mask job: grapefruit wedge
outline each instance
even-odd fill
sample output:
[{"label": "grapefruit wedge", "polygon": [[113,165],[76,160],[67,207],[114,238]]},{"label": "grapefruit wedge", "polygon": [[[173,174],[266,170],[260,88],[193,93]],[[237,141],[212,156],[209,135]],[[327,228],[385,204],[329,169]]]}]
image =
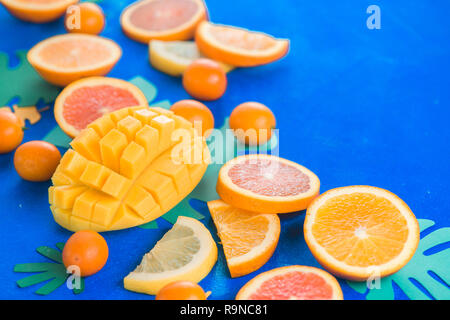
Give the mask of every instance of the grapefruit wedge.
[{"label": "grapefruit wedge", "polygon": [[120,58],[122,54],[121,48],[112,40],[95,35],[73,33],[54,36],[44,40],[35,45],[28,53],[27,57],[29,62],[44,79],[53,84],[59,86],[65,86],[74,81],[85,77],[106,75],[114,66]]},{"label": "grapefruit wedge", "polygon": [[236,66],[243,67],[248,67],[266,64],[273,62],[285,56],[289,49],[289,40],[285,39],[277,39],[269,35],[259,32],[255,32],[240,28],[229,26],[213,24],[207,21],[200,23],[197,29],[195,39],[200,51],[208,57],[212,59]]},{"label": "grapefruit wedge", "polygon": [[265,213],[286,213],[298,211],[306,209],[313,199],[319,194],[320,182],[318,177],[312,172],[306,168],[294,162],[271,155],[256,154],[252,155],[246,155],[235,158],[226,163],[220,170],[217,185],[217,192],[222,199],[235,207],[254,212]]},{"label": "grapefruit wedge", "polygon": [[68,135],[73,138],[90,123],[107,113],[120,109],[133,106],[144,106],[148,104],[145,96],[139,88],[128,82],[120,79],[104,77],[90,77],[73,82],[60,93],[55,102],[54,107],[54,113],[56,121],[64,132]]},{"label": "grapefruit wedge", "polygon": [[152,39],[169,41],[174,40],[187,40],[193,38],[197,27],[200,22],[207,19],[207,15],[206,8],[202,0],[144,0],[135,2],[123,10],[120,20],[123,30],[126,35],[132,39],[143,43],[147,43]]},{"label": "grapefruit wedge", "polygon": [[343,296],[342,291],[338,282],[334,277],[325,271],[317,268],[305,266],[294,265],[290,266],[277,268],[260,274],[251,280],[241,288],[236,297],[236,300],[343,300]]},{"label": "grapefruit wedge", "polygon": [[65,14],[66,10],[69,6],[78,2],[80,0],[10,0],[2,0],[1,2],[12,15],[22,20],[30,22],[39,23],[43,23],[52,21],[57,19]]},{"label": "grapefruit wedge", "polygon": [[208,207],[222,243],[227,263],[232,278],[245,275],[257,270],[267,262],[273,254],[278,243],[280,232],[280,221],[278,216],[273,214],[260,214],[239,209],[233,207],[220,200],[208,201]]},{"label": "grapefruit wedge", "polygon": [[304,224],[304,232],[306,243],[319,263],[336,276],[355,281],[364,281],[371,277],[383,277],[395,273],[400,269],[412,258],[418,245],[420,237],[418,222],[408,206],[399,197],[384,189],[368,186],[350,186],[333,189],[324,193],[314,200],[308,208]]}]

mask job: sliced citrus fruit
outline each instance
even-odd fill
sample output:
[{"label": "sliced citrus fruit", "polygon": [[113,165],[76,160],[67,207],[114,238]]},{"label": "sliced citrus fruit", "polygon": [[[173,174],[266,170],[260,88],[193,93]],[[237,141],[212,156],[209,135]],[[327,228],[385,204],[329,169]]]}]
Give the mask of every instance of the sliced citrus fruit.
[{"label": "sliced citrus fruit", "polygon": [[[174,76],[181,76],[188,66],[195,60],[204,57],[199,51],[195,42],[193,41],[171,41],[151,40],[149,46],[149,51],[150,63],[157,69],[167,74]],[[227,73],[235,67],[230,65],[219,62]]]},{"label": "sliced citrus fruit", "polygon": [[317,268],[306,266],[293,265],[274,269],[260,274],[252,279],[241,288],[236,297],[236,300],[343,300],[343,296],[342,291],[338,282],[334,277],[327,272]]},{"label": "sliced citrus fruit", "polygon": [[120,58],[122,53],[121,49],[114,41],[95,35],[70,33],[72,34],[57,35],[44,40],[35,45],[28,53],[27,57],[29,62],[44,79],[53,84],[60,86],[65,86],[72,82],[81,78],[92,76],[102,76],[108,73],[114,66]]},{"label": "sliced citrus fruit", "polygon": [[406,204],[399,197],[384,189],[368,186],[350,186],[329,190],[313,201],[308,208],[304,225],[305,239],[311,251],[320,264],[335,275],[349,280],[360,281],[366,280],[370,277],[382,277],[395,273],[411,259],[418,245],[419,239],[419,225],[414,215]]},{"label": "sliced citrus fruit", "polygon": [[[152,108],[141,106],[120,109],[105,115],[88,125],[71,143],[72,148],[65,153],[52,177],[53,186],[49,187],[49,202],[55,221],[63,227],[71,231],[90,230],[101,232],[133,227],[156,219],[174,207],[196,187],[205,172],[209,162],[209,151],[205,140],[195,138],[199,135],[190,122],[168,110],[156,107]],[[192,162],[192,153],[196,158]]]},{"label": "sliced citrus fruit", "polygon": [[124,279],[124,286],[127,290],[155,295],[162,288],[166,285],[172,282],[182,280],[194,282],[196,283],[203,279],[211,270],[217,260],[217,247],[209,231],[202,223],[195,219],[187,217],[179,216],[173,228],[166,233],[147,254],[145,254],[139,266]]},{"label": "sliced citrus fruit", "polygon": [[298,211],[306,209],[311,201],[318,195],[320,186],[319,178],[312,172],[306,168],[294,162],[271,155],[255,154],[251,155],[240,156],[229,161],[220,169],[217,185],[217,192],[222,199],[235,207],[255,212],[264,213],[285,213]]},{"label": "sliced citrus fruit", "polygon": [[229,271],[232,277],[237,277],[245,275],[257,270],[269,260],[273,253],[277,245],[280,233],[280,221],[277,215],[271,214],[260,214],[239,209],[233,207],[221,200],[208,201],[208,207],[222,243]]},{"label": "sliced citrus fruit", "polygon": [[20,19],[26,21],[37,23],[43,23],[52,21],[57,19],[63,15],[66,11],[69,6],[78,2],[80,0],[2,0],[1,2],[11,14]]},{"label": "sliced citrus fruit", "polygon": [[173,40],[187,40],[193,38],[197,27],[199,23],[207,18],[206,8],[202,0],[144,0],[135,2],[123,10],[120,20],[123,31],[129,37],[140,42],[147,43],[153,39],[170,41]]},{"label": "sliced citrus fruit", "polygon": [[234,66],[247,67],[260,65],[270,63],[279,59],[285,56],[289,49],[289,40],[285,39],[277,39],[260,32],[255,32],[240,28],[230,26],[218,25],[205,21],[200,23],[197,29],[195,39],[200,51],[208,57]]},{"label": "sliced citrus fruit", "polygon": [[128,82],[120,79],[105,77],[89,77],[74,82],[62,90],[55,101],[54,110],[55,119],[63,131],[68,135],[73,138],[83,129],[89,124],[106,113],[127,107],[144,105],[148,104],[145,96],[139,88]]}]

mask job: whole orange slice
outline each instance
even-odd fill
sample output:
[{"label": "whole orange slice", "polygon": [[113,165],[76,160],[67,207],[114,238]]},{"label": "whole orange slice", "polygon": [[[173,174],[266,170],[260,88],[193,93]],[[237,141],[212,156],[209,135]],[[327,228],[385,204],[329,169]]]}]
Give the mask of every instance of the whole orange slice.
[{"label": "whole orange slice", "polygon": [[240,28],[229,26],[213,24],[205,21],[200,24],[197,29],[195,39],[200,51],[208,57],[213,59],[219,61],[236,66],[247,67],[261,65],[273,62],[285,56],[289,49],[289,40],[285,39],[276,39],[269,35],[259,32],[255,32]]},{"label": "whole orange slice", "polygon": [[271,155],[246,155],[235,158],[226,163],[220,170],[217,185],[217,192],[224,201],[238,208],[261,213],[286,213],[298,211],[306,209],[311,201],[319,194],[320,182],[318,177],[312,172],[306,168],[294,162]]},{"label": "whole orange slice", "polygon": [[35,45],[28,53],[27,57],[29,62],[44,79],[53,84],[60,86],[65,86],[74,81],[85,77],[106,75],[114,66],[120,58],[122,53],[121,49],[114,41],[95,35],[73,33],[54,36],[44,40]]},{"label": "whole orange slice", "polygon": [[54,107],[54,113],[56,121],[64,132],[72,138],[78,135],[79,132],[89,124],[103,115],[110,112],[127,107],[142,105],[143,106],[148,104],[145,96],[139,88],[128,82],[120,79],[104,77],[89,77],[74,82],[68,86],[60,93],[55,102]]},{"label": "whole orange slice", "polygon": [[144,0],[135,2],[123,10],[120,21],[123,31],[130,38],[140,42],[147,43],[151,40],[164,40],[168,41],[179,40],[187,40],[193,38],[197,27],[200,22],[207,19],[206,8],[202,0]]},{"label": "whole orange slice", "polygon": [[260,274],[251,280],[241,288],[236,297],[236,300],[343,300],[343,296],[342,291],[338,282],[334,277],[325,271],[317,268],[305,266],[294,265],[274,269]]},{"label": "whole orange slice", "polygon": [[269,260],[273,253],[278,243],[280,232],[280,221],[277,215],[271,214],[260,214],[235,208],[220,200],[208,201],[208,207],[222,243],[228,267],[232,278],[245,275],[257,270]]},{"label": "whole orange slice", "polygon": [[52,21],[57,19],[65,14],[66,10],[69,6],[78,2],[80,0],[2,0],[1,2],[12,15],[22,20],[37,23],[43,23]]},{"label": "whole orange slice", "polygon": [[395,273],[405,265],[412,257],[418,245],[419,239],[419,224],[407,204],[394,194],[384,189],[368,186],[350,186],[330,190],[318,197],[308,208],[304,225],[305,239],[311,251],[320,264],[336,276],[355,281],[362,281],[372,277],[382,277]]}]

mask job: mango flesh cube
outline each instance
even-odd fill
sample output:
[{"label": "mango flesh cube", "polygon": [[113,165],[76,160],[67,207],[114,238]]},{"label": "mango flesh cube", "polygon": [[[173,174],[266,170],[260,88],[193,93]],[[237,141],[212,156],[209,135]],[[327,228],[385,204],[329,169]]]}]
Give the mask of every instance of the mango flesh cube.
[{"label": "mango flesh cube", "polygon": [[[172,155],[174,148],[182,149],[181,141],[172,141],[171,136],[176,128],[182,128],[194,132],[190,122],[176,116],[170,111],[160,108],[132,107],[117,110],[94,121],[72,142],[72,148],[65,153],[52,178],[53,185],[49,189],[49,204],[55,221],[63,227],[72,231],[88,229],[100,232],[128,228],[146,223],[159,217],[175,206],[194,189],[201,179],[208,165],[203,162],[196,164],[194,175],[189,163],[175,161]],[[202,141],[200,147],[204,153],[209,153],[206,142]],[[193,145],[194,135],[187,135],[187,145]]]}]

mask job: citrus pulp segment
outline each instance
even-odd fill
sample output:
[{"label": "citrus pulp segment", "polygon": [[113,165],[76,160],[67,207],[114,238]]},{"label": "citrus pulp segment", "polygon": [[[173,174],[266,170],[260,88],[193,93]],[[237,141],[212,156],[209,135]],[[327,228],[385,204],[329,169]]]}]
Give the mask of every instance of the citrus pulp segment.
[{"label": "citrus pulp segment", "polygon": [[384,189],[368,186],[350,186],[330,190],[319,196],[308,208],[304,225],[305,239],[311,251],[320,264],[336,276],[355,281],[363,281],[373,276],[383,277],[396,272],[406,264],[412,257],[418,245],[419,239],[419,224],[410,209],[399,197]]},{"label": "citrus pulp segment", "polygon": [[222,243],[229,271],[232,277],[237,277],[245,275],[257,270],[267,262],[273,254],[277,245],[280,233],[280,221],[277,215],[271,214],[260,214],[239,209],[233,207],[220,200],[208,201],[208,207]]},{"label": "citrus pulp segment", "polygon": [[[80,133],[71,143],[72,148],[65,153],[52,178],[53,185],[49,189],[49,200],[55,221],[66,229],[73,231],[83,230],[106,231],[128,228],[154,220],[171,209],[191,192],[202,178],[209,161],[209,150],[204,140],[194,139],[197,135],[191,123],[167,110],[159,108],[150,108],[142,106],[119,109],[96,120]],[[192,143],[194,151],[201,154],[194,162],[183,154],[187,143]],[[178,139],[177,132],[183,129],[183,139]]]},{"label": "citrus pulp segment", "polygon": [[[193,41],[171,41],[151,40],[149,44],[149,56],[152,66],[165,73],[174,76],[181,76],[188,66],[194,61],[204,57],[199,51],[195,42]],[[231,71],[234,67],[230,65],[219,62],[226,72]]]},{"label": "citrus pulp segment", "polygon": [[236,297],[236,300],[343,300],[343,296],[342,291],[338,282],[332,275],[320,269],[306,266],[292,265],[294,266],[281,267],[262,273],[252,279],[241,288]]},{"label": "citrus pulp segment", "polygon": [[122,108],[134,106],[143,106],[147,105],[147,99],[141,90],[134,85],[126,81],[119,79],[107,77],[90,77],[75,81],[62,90],[55,101],[54,110],[55,119],[63,131],[68,135],[73,138],[90,123],[105,114]]},{"label": "citrus pulp segment", "polygon": [[260,65],[270,63],[282,58],[286,55],[289,49],[289,40],[285,39],[276,39],[269,35],[259,32],[250,31],[245,29],[229,26],[213,24],[209,22],[205,21],[200,23],[196,31],[195,40],[201,52],[209,58],[239,67],[247,67]]},{"label": "citrus pulp segment", "polygon": [[187,40],[193,38],[197,27],[200,22],[207,19],[206,8],[202,0],[143,0],[135,2],[126,8],[125,8],[121,15],[120,22],[124,33],[130,38],[140,42],[147,43],[152,39],[169,41],[174,40]]},{"label": "citrus pulp segment", "polygon": [[217,192],[222,199],[235,207],[255,212],[264,213],[286,213],[298,211],[306,209],[311,201],[319,194],[320,182],[318,177],[312,172],[306,168],[294,162],[271,155],[254,154],[248,155],[240,156],[229,161],[220,169],[217,185]]},{"label": "citrus pulp segment", "polygon": [[57,19],[63,15],[66,11],[69,6],[78,2],[80,0],[47,0],[43,1],[9,0],[2,0],[1,2],[11,14],[20,19],[26,21],[37,23],[43,23],[52,21]]},{"label": "citrus pulp segment", "polygon": [[202,223],[195,219],[187,217],[179,216],[172,229],[168,231],[144,257],[138,267],[126,277],[124,279],[124,286],[127,290],[155,295],[162,288],[169,283],[180,280],[191,281],[196,283],[203,279],[211,270],[217,260],[217,247],[209,231]]},{"label": "citrus pulp segment", "polygon": [[74,81],[83,78],[93,76],[102,76],[108,73],[114,66],[120,58],[122,54],[121,48],[112,40],[95,35],[76,33],[70,33],[55,36],[45,39],[34,46],[27,54],[28,61],[45,80],[57,86],[65,86]]}]

